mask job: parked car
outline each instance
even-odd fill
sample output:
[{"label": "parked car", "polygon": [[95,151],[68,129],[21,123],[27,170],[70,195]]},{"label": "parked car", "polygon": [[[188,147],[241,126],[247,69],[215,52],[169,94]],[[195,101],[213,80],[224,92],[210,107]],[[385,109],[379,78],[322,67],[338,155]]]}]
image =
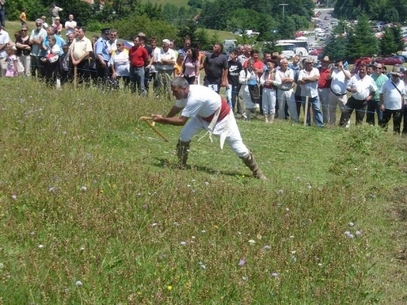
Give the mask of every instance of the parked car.
[{"label": "parked car", "polygon": [[323,49],[321,48],[317,49],[319,48],[315,49],[309,52],[309,54],[313,56],[317,56],[322,53],[323,53]]},{"label": "parked car", "polygon": [[399,57],[395,56],[391,56],[389,57],[385,57],[377,59],[376,62],[379,63],[386,65],[392,65],[403,64],[403,62]]}]

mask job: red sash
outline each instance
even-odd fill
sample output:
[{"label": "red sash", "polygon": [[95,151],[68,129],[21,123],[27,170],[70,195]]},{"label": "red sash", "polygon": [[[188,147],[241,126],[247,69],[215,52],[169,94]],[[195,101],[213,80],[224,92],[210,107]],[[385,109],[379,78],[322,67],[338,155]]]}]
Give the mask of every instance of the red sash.
[{"label": "red sash", "polygon": [[[226,117],[230,112],[230,107],[225,99],[221,98],[221,110],[217,121],[219,122],[220,121]],[[216,112],[216,110],[213,114],[207,117],[202,117],[202,119],[210,123],[211,123],[212,120]]]}]

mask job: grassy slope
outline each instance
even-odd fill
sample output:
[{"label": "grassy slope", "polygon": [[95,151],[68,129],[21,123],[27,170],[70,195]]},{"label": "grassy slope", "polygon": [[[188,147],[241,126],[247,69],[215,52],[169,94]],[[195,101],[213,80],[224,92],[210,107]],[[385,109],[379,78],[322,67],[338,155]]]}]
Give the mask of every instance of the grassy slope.
[{"label": "grassy slope", "polygon": [[[395,257],[403,254],[405,229],[404,224],[406,139],[390,136],[375,128],[325,129],[308,128],[279,121],[269,126],[259,121],[239,123],[245,143],[251,148],[270,181],[264,184],[249,177],[249,172],[227,147],[224,152],[206,138],[192,143],[190,157],[192,169],[185,171],[175,169],[174,147],[180,128],[171,126],[158,126],[170,139],[169,143],[163,142],[138,118],[143,115],[166,112],[172,103],[154,99],[146,101],[122,92],[99,93],[95,90],[77,90],[50,91],[37,84],[15,79],[0,79],[3,95],[0,116],[0,137],[2,161],[0,165],[0,257],[2,281],[0,296],[4,304],[76,304],[80,303],[103,304],[330,304],[404,304],[406,272]],[[353,239],[346,238],[344,231],[360,230],[362,235]]]}]

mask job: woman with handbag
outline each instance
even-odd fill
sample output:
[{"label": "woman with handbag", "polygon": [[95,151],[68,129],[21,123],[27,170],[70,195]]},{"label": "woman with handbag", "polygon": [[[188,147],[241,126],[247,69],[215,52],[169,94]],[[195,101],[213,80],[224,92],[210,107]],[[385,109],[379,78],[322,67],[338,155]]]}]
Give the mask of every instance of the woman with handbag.
[{"label": "woman with handbag", "polygon": [[[260,80],[257,73],[254,70],[254,59],[249,59],[247,63],[247,68],[240,71],[239,78],[239,82],[242,86],[243,99],[245,100],[246,104],[246,112],[247,120],[250,121],[251,119],[251,113],[255,113],[256,109],[259,109],[258,99],[260,98],[259,83]],[[255,102],[257,98],[257,104]]]}]

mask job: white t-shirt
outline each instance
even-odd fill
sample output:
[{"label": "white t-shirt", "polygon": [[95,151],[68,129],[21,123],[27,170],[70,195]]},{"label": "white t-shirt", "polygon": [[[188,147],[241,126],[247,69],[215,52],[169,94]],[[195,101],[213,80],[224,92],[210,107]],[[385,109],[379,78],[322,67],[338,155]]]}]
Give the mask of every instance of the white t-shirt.
[{"label": "white t-shirt", "polygon": [[[4,30],[0,30],[0,45],[7,44],[10,42],[9,34],[5,31]],[[6,58],[7,56],[7,46],[0,51],[0,58]]]},{"label": "white t-shirt", "polygon": [[[316,81],[303,84],[300,85],[301,89],[301,96],[307,96],[313,98],[318,96],[318,80]],[[319,70],[316,68],[311,68],[313,69],[309,72],[304,69],[302,69],[299,73],[298,80],[302,80],[305,76],[305,78],[309,78],[315,76],[320,76]]]},{"label": "white t-shirt", "polygon": [[346,89],[349,81],[349,79],[347,79],[344,72],[340,70],[336,69],[334,69],[331,75],[332,75],[331,84],[331,90],[336,94],[345,94],[347,93]]},{"label": "white t-shirt", "polygon": [[358,92],[350,94],[356,99],[359,100],[364,100],[372,93],[370,92],[374,92],[378,89],[374,81],[370,76],[366,75],[365,75],[363,79],[360,78],[359,74],[354,74],[356,75],[352,76],[348,84],[347,88],[351,89],[352,88],[356,88]]},{"label": "white t-shirt", "polygon": [[389,110],[400,110],[402,107],[402,98],[401,94],[405,95],[406,93],[406,87],[404,82],[400,80],[397,83],[393,82],[397,87],[398,89],[392,84],[392,79],[388,79],[384,84],[381,89],[381,94],[383,94],[384,107]]},{"label": "white t-shirt", "polygon": [[195,116],[208,117],[213,114],[221,105],[221,96],[211,89],[207,87],[203,86],[195,85],[189,85],[189,93],[187,99],[177,100],[175,103],[176,107],[183,108],[181,115],[185,117],[191,117]]},{"label": "white t-shirt", "polygon": [[127,50],[120,52],[116,51],[112,56],[109,62],[109,66],[110,65],[114,64],[114,66],[117,76],[130,76],[130,68],[129,55]]},{"label": "white t-shirt", "polygon": [[69,34],[74,32],[74,28],[77,26],[77,22],[73,20],[71,21],[69,21],[69,20],[65,22],[65,24],[66,36],[70,35]]},{"label": "white t-shirt", "polygon": [[159,55],[157,61],[158,62],[155,66],[156,69],[159,70],[169,70],[173,71],[174,67],[175,64],[164,64],[160,63],[160,61],[165,60],[173,60],[175,63],[176,58],[175,51],[170,48],[169,47],[166,53],[163,49],[160,49]]},{"label": "white t-shirt", "polygon": [[[281,84],[277,87],[279,88],[286,91],[291,89],[293,88],[294,78],[294,72],[292,69],[288,68],[287,67],[286,71],[282,71],[281,69],[276,69],[276,82],[280,83]],[[286,79],[284,78],[288,78],[293,80],[293,82],[286,83],[282,83],[282,79]]]}]

